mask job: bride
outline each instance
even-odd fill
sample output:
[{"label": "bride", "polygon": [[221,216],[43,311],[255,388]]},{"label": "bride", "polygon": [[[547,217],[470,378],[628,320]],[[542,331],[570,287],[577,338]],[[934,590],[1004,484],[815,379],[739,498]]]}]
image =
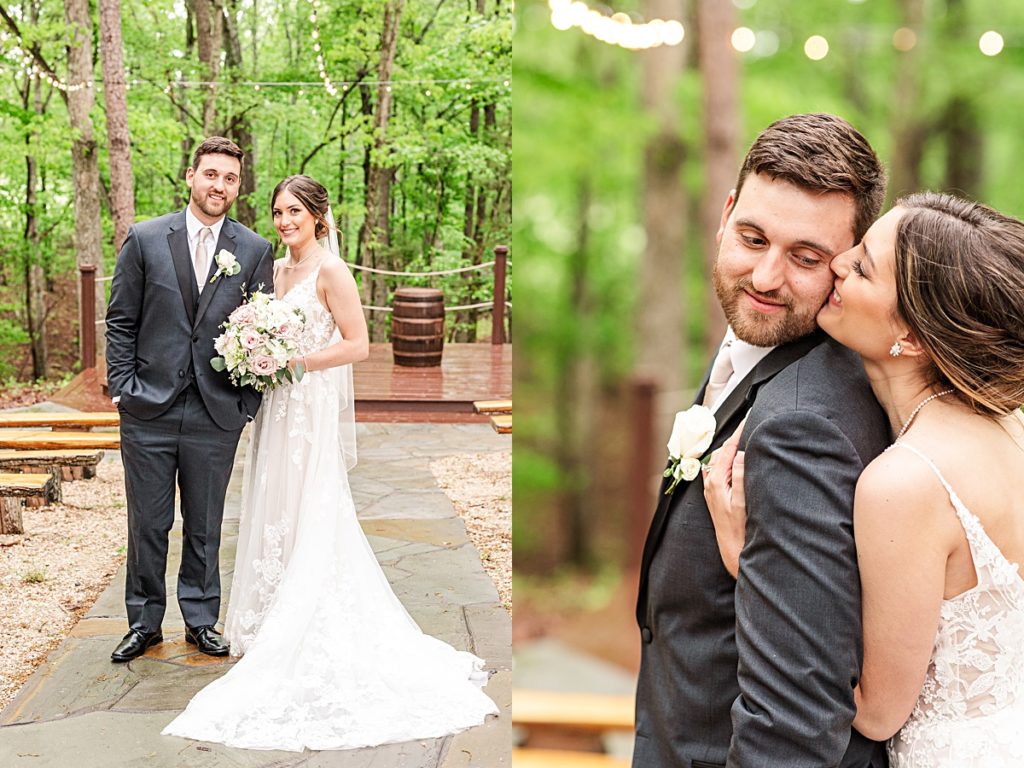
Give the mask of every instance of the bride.
[{"label": "bride", "polygon": [[[278,297],[300,308],[306,316],[298,353],[289,365],[306,369],[300,381],[267,391],[255,422],[246,459],[237,557],[225,629],[232,656],[243,656],[232,669],[198,693],[163,733],[245,748],[293,750],[344,749],[443,736],[481,723],[498,708],[481,690],[487,679],[482,660],[423,633],[394,595],[358,523],[346,473],[356,461],[351,364],[368,356],[367,330],[355,281],[339,254],[325,187],[301,174],[284,179],[275,189],[271,201],[274,226],[289,250],[289,258],[277,264],[274,283]],[[325,237],[330,252],[317,242]]]},{"label": "bride", "polygon": [[[1009,768],[1024,765],[1024,583],[1019,572],[1024,550],[1024,364],[1024,224],[982,205],[939,194],[925,193],[904,198],[870,228],[859,245],[832,260],[836,288],[817,318],[824,331],[860,354],[875,395],[889,416],[895,444],[871,463],[858,480],[854,509],[854,530],[863,593],[864,661],[858,688],[855,728],[872,739],[888,739],[892,768]],[[735,575],[744,538],[743,453],[737,454],[738,434],[712,457],[704,488],[726,567]]]}]

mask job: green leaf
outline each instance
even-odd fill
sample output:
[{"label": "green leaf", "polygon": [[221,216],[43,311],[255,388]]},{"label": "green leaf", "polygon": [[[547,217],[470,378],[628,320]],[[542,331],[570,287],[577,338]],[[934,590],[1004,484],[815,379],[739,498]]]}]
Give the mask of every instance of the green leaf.
[{"label": "green leaf", "polygon": [[210,363],[214,370],[218,371],[222,371],[226,370],[226,362],[224,357],[219,356],[211,359]]}]

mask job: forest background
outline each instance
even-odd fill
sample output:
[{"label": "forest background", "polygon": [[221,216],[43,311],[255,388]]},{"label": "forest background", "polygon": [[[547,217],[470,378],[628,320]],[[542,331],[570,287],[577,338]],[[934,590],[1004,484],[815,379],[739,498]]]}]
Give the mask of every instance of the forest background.
[{"label": "forest background", "polygon": [[[629,654],[638,644],[630,615],[635,592],[629,581],[654,505],[673,414],[689,403],[725,327],[708,278],[721,211],[747,147],[759,131],[785,114],[820,111],[842,114],[868,137],[890,172],[889,196],[922,189],[946,190],[984,201],[1012,215],[1024,216],[1024,109],[1024,5],[987,0],[623,0],[590,8],[636,28],[649,19],[679,20],[685,32],[681,45],[632,50],[600,41],[580,28],[617,30],[576,4],[525,0],[515,5],[514,68],[516,73],[514,246],[522,260],[519,301],[525,308],[517,328],[514,548],[517,634],[549,631],[576,611],[602,610],[616,597],[619,613],[604,615],[575,636],[601,653],[618,621],[625,622]],[[636,457],[646,449],[649,461],[638,468]]]},{"label": "forest background", "polygon": [[[511,3],[506,0],[348,0],[26,0],[0,5],[0,379],[8,391],[24,381],[66,379],[78,366],[78,265],[97,265],[97,278],[112,274],[117,249],[131,223],[182,208],[188,199],[184,176],[196,144],[207,135],[226,135],[247,151],[240,196],[230,215],[276,243],[269,215],[269,194],[280,179],[299,172],[313,176],[328,188],[345,258],[353,264],[393,271],[438,271],[490,261],[492,248],[510,239],[511,63]],[[364,305],[387,306],[397,284],[443,287],[448,307],[490,300],[493,278],[487,269],[441,278],[394,279],[358,273]],[[474,341],[490,334],[489,312],[469,310],[448,316],[449,340]],[[370,312],[372,340],[386,340],[388,315]],[[97,316],[102,319],[110,284],[101,282],[96,298]]]}]

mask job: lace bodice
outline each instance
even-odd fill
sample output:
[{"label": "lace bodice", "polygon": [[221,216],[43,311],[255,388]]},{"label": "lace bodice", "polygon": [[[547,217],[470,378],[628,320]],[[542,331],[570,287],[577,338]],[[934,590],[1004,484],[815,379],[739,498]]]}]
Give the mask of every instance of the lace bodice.
[{"label": "lace bodice", "polygon": [[281,299],[299,308],[304,313],[305,323],[298,344],[298,354],[308,354],[324,348],[334,341],[336,326],[333,316],[317,297],[316,284],[320,269],[319,265],[308,276],[293,286]]},{"label": "lace bodice", "polygon": [[976,765],[995,766],[1024,765],[1024,738],[1019,734],[1024,727],[1024,585],[1016,564],[1010,563],[987,535],[978,518],[969,511],[932,461],[920,451],[907,443],[894,444],[918,455],[934,472],[946,490],[967,538],[977,575],[977,586],[942,603],[936,640],[922,691],[907,723],[889,746],[893,768]]}]

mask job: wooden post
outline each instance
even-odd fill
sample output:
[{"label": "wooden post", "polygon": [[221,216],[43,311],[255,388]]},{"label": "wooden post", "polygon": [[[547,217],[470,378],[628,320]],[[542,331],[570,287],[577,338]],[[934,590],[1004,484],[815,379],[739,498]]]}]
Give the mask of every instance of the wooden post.
[{"label": "wooden post", "polygon": [[504,325],[505,317],[506,271],[508,247],[500,244],[494,248],[496,260],[494,271],[494,283],[492,329],[492,344],[496,345],[505,344],[505,329]]},{"label": "wooden post", "polygon": [[629,566],[637,569],[641,565],[644,545],[656,502],[653,493],[654,470],[652,449],[654,422],[654,405],[656,386],[654,379],[637,376],[630,381],[630,403],[633,428],[631,457],[629,499]]},{"label": "wooden post", "polygon": [[82,369],[95,368],[96,364],[96,323],[95,310],[96,298],[95,265],[84,264],[79,266],[80,272],[80,321],[81,359]]},{"label": "wooden post", "polygon": [[20,534],[24,533],[22,510],[24,503],[21,498],[13,497],[0,498],[0,534],[5,535]]}]

